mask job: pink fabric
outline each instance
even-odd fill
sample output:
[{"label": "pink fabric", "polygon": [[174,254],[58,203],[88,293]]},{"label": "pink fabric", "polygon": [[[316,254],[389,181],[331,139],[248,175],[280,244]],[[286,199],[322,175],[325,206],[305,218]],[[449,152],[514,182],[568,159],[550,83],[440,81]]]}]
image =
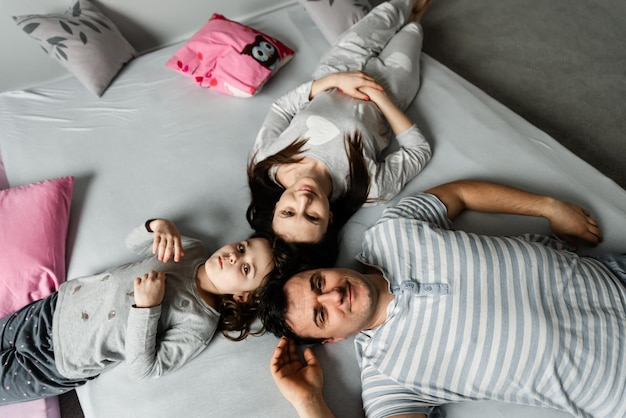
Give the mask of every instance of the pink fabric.
[{"label": "pink fabric", "polygon": [[15,404],[0,406],[0,417],[23,418],[60,418],[60,411],[58,397],[49,398]]},{"label": "pink fabric", "polygon": [[[35,300],[41,299],[57,289],[65,279],[65,248],[74,177],[62,177],[0,191],[0,318]],[[57,396],[33,401],[3,406],[0,407],[0,417],[25,418],[60,418],[60,410]]]},{"label": "pink fabric", "polygon": [[219,14],[214,14],[205,25],[188,40],[166,63],[166,67],[174,70],[192,79],[201,86],[213,89],[222,93],[240,97],[250,97],[259,92],[269,78],[292,58],[294,52],[280,41],[245,25],[230,20]]},{"label": "pink fabric", "polygon": [[0,295],[0,316],[4,316],[35,300],[40,299],[55,291],[64,280],[66,271],[65,248],[74,178],[69,176],[56,179],[39,182],[0,191]]}]

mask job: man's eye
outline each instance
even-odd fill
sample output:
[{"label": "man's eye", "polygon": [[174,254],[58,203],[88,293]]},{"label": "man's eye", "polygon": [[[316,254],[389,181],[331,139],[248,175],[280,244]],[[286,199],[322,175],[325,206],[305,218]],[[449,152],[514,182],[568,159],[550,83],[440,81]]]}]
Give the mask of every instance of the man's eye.
[{"label": "man's eye", "polygon": [[320,219],[316,216],[310,215],[307,215],[307,219],[312,222],[316,222]]},{"label": "man's eye", "polygon": [[248,272],[249,274],[250,268],[248,264],[244,264],[243,269],[244,272],[247,276]]},{"label": "man's eye", "polygon": [[320,310],[319,316],[320,318],[320,322],[323,323],[326,321],[326,314],[324,310]]},{"label": "man's eye", "polygon": [[319,279],[316,282],[316,288],[321,291],[323,287],[322,279],[321,278],[317,278]]}]

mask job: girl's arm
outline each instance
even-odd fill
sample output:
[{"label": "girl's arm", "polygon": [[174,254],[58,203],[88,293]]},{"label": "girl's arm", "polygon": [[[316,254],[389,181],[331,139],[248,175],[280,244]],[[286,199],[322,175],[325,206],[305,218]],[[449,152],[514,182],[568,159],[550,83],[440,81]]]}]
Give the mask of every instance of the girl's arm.
[{"label": "girl's arm", "polygon": [[167,219],[153,219],[145,222],[146,229],[154,234],[152,249],[152,254],[157,254],[157,258],[161,261],[167,263],[172,256],[175,262],[179,262],[184,255],[181,240],[181,236],[179,231],[173,222]]}]

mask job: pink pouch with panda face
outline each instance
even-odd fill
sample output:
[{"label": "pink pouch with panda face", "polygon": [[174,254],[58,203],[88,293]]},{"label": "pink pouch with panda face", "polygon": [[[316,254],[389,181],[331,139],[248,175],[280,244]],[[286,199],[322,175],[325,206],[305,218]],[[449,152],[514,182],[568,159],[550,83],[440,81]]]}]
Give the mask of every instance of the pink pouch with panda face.
[{"label": "pink pouch with panda face", "polygon": [[207,87],[225,94],[241,97],[250,97],[258,93],[269,78],[293,57],[294,51],[276,39],[247,26],[228,19],[221,15],[215,13],[205,25],[190,38],[166,63],[166,67],[178,72],[190,78],[203,87]]}]

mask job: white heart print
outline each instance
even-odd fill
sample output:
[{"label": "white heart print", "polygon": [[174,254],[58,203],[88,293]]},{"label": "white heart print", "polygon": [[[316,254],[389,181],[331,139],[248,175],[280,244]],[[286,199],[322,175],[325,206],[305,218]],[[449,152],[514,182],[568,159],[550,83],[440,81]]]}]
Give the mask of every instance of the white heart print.
[{"label": "white heart print", "polygon": [[305,137],[308,138],[311,145],[321,145],[327,143],[340,134],[340,130],[336,126],[336,125],[327,119],[316,115],[308,117],[306,123],[308,130],[305,134]]}]

